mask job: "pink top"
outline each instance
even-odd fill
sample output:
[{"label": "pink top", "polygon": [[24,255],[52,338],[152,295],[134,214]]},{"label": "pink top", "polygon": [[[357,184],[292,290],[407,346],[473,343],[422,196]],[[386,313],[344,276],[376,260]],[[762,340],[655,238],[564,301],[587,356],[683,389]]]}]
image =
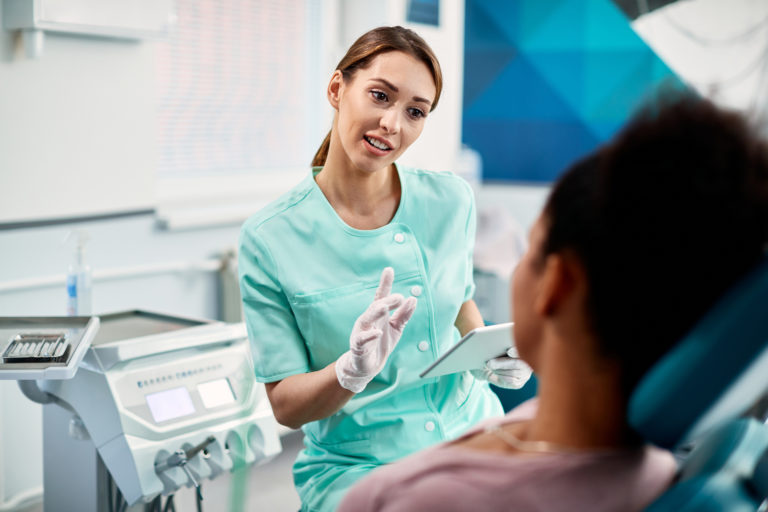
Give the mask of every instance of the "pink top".
[{"label": "pink top", "polygon": [[[676,472],[676,462],[669,452],[650,446],[622,450],[598,452],[512,455],[478,451],[441,444],[374,471],[351,489],[341,503],[338,512],[468,511],[472,512],[511,511],[635,511],[644,509],[669,486]],[[503,417],[486,421],[463,437],[495,425],[530,419],[535,413],[538,402],[534,399],[521,405]]]}]

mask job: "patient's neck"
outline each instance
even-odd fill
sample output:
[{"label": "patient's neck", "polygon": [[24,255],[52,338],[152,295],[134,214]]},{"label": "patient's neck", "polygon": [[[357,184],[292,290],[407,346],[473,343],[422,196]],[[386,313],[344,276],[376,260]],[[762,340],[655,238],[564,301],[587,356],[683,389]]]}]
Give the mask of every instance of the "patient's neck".
[{"label": "patient's neck", "polygon": [[635,441],[626,422],[626,400],[621,392],[618,367],[615,362],[596,357],[576,347],[583,347],[588,340],[575,340],[571,338],[567,340],[553,340],[544,344],[538,358],[539,404],[537,414],[528,424],[523,435],[528,440],[540,440],[560,445],[578,448],[612,448],[627,445]]}]

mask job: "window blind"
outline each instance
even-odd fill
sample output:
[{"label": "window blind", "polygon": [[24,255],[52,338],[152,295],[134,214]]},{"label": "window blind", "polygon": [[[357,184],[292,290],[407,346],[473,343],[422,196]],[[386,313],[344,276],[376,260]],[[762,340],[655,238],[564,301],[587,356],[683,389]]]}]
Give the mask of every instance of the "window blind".
[{"label": "window blind", "polygon": [[313,110],[307,91],[307,70],[312,69],[313,49],[319,46],[312,24],[313,2],[306,0],[257,1],[253,0],[176,0],[177,22],[168,40],[158,43],[156,55],[158,160],[157,178],[169,178],[240,174],[285,168],[308,167],[316,141],[308,141]]}]

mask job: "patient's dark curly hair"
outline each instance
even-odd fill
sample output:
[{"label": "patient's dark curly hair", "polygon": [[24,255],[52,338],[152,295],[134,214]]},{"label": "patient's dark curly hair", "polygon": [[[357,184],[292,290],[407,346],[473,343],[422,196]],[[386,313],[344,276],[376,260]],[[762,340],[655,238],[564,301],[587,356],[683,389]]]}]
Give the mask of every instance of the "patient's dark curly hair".
[{"label": "patient's dark curly hair", "polygon": [[569,169],[555,185],[543,212],[548,231],[543,251],[545,255],[566,249],[574,251],[585,267],[589,288],[588,315],[604,354],[621,361],[624,391],[628,396],[643,373],[692,327],[724,291],[764,258],[768,229],[768,149],[740,115],[719,109],[710,102],[689,94],[669,99],[658,99],[633,119],[612,141]]}]

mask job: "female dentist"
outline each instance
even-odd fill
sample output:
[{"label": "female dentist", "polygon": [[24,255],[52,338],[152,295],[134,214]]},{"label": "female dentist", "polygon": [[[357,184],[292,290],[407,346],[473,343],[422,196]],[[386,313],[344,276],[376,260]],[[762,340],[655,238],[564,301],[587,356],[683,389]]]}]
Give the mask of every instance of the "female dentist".
[{"label": "female dentist", "polygon": [[[241,232],[239,264],[241,290],[257,380],[264,382],[277,422],[304,431],[305,445],[294,466],[294,480],[305,511],[333,511],[351,485],[375,468],[433,444],[458,436],[479,420],[503,414],[500,403],[490,388],[467,372],[423,380],[417,374],[468,331],[484,323],[473,299],[472,257],[475,229],[473,194],[466,183],[455,175],[407,168],[395,162],[420,135],[429,112],[437,106],[442,84],[440,65],[430,47],[413,31],[400,27],[382,27],[367,32],[352,45],[329,80],[326,97],[335,111],[332,128],[313,160],[313,170],[299,185],[245,222]],[[492,382],[519,388],[530,374],[512,358],[503,370],[486,373]]]}]

